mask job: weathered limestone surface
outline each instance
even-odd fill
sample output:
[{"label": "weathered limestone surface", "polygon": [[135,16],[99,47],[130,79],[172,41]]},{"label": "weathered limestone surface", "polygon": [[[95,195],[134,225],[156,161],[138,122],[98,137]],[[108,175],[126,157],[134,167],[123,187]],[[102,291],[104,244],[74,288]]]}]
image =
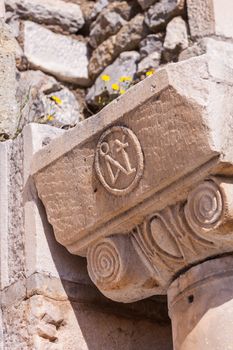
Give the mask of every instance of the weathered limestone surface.
[{"label": "weathered limestone surface", "polygon": [[162,56],[163,48],[163,42],[164,38],[162,34],[158,33],[159,34],[151,34],[146,37],[140,44],[140,51],[141,61],[139,62],[137,71],[138,75],[140,75],[149,71],[152,69],[158,68],[160,64]]},{"label": "weathered limestone surface", "polygon": [[1,211],[0,215],[1,219],[0,238],[0,247],[1,251],[0,258],[0,267],[1,271],[0,278],[0,285],[2,289],[22,278],[24,275],[24,260],[23,229],[23,203],[22,198],[23,176],[23,165],[22,142],[22,137],[20,136],[14,141],[7,141],[0,144],[1,168],[1,174],[0,178],[1,188]]},{"label": "weathered limestone surface", "polygon": [[73,33],[77,32],[84,24],[84,20],[82,12],[79,5],[71,3],[67,3],[61,0],[5,0],[7,10],[14,11],[23,18],[30,19],[36,22],[61,26],[64,30]]},{"label": "weathered limestone surface", "polygon": [[170,325],[166,312],[166,303],[161,300],[150,300],[128,305],[116,305],[102,296],[91,286],[66,281],[40,274],[34,274],[20,284],[18,283],[3,291],[1,295],[3,317],[4,349],[18,350],[23,349],[56,349],[78,350],[101,349],[105,350],[116,349],[120,346],[129,349],[157,349],[172,350]]},{"label": "weathered limestone surface", "polygon": [[42,349],[68,349],[76,350],[93,348],[107,350],[111,348],[116,349],[124,345],[126,349],[152,349],[172,350],[171,331],[166,309],[166,299],[159,299],[144,301],[137,304],[117,305],[103,297],[92,284],[87,273],[85,259],[71,254],[55,240],[52,228],[49,224],[42,204],[38,198],[34,184],[30,176],[30,167],[32,158],[35,152],[49,144],[52,140],[65,132],[47,125],[32,124],[24,128],[23,135],[14,140],[4,142],[0,144],[0,159],[1,163],[0,186],[0,298],[1,307],[0,324],[0,347],[7,350]]},{"label": "weathered limestone surface", "polygon": [[[13,326],[5,328],[9,335],[6,342],[6,348],[14,350],[19,349],[18,345],[20,342],[20,349],[48,349],[87,350],[91,349],[96,350],[103,349],[103,350],[124,348],[125,349],[152,349],[171,350],[172,346],[170,340],[170,331],[169,327],[163,326],[158,326],[149,320],[142,321],[137,319],[131,320],[128,318],[108,313],[99,307],[97,311],[92,305],[75,302],[71,304],[67,301],[57,301],[40,296],[35,296],[11,307],[4,312],[4,317],[7,324]],[[29,321],[30,328],[26,327]]]},{"label": "weathered limestone surface", "polygon": [[[7,141],[0,144],[0,161],[1,165],[0,182],[0,291],[9,283],[8,268],[8,239],[7,235],[8,231],[8,183],[9,171],[8,156],[9,150],[11,146],[11,141]],[[0,342],[1,345],[1,340]],[[1,339],[1,335],[0,338]]]},{"label": "weathered limestone surface", "polygon": [[141,58],[144,58],[151,54],[156,52],[157,54],[161,56],[162,49],[163,45],[163,34],[162,36],[160,32],[159,34],[151,34],[146,37],[140,44],[140,54]]},{"label": "weathered limestone surface", "polygon": [[29,70],[21,73],[20,72],[17,93],[17,99],[20,105],[21,115],[19,127],[21,131],[25,125],[31,122],[44,123],[58,127],[73,126],[79,122],[81,117],[81,108],[79,103],[72,92],[54,78],[45,74],[40,71]]},{"label": "weathered limestone surface", "polygon": [[86,269],[84,261],[78,257],[70,255],[64,248],[56,243],[52,229],[47,220],[44,209],[38,198],[34,184],[30,176],[30,166],[32,158],[35,152],[51,142],[51,140],[63,134],[64,130],[59,129],[46,125],[30,124],[23,130],[24,138],[24,191],[23,195],[24,199],[25,235],[25,273],[27,277],[39,272],[47,273],[48,275],[87,284],[90,282],[86,274]]},{"label": "weathered limestone surface", "polygon": [[168,24],[166,28],[166,34],[164,42],[164,56],[167,60],[168,61],[178,56],[179,52],[188,48],[188,36],[186,24],[184,20],[180,17],[175,17],[175,18],[171,20]]},{"label": "weathered limestone surface", "polygon": [[226,0],[209,0],[205,1],[199,0],[187,0],[188,15],[191,34],[194,37],[202,37],[213,34],[224,37],[229,38],[233,38],[233,25],[231,16],[233,8],[233,2]]},{"label": "weathered limestone surface", "polygon": [[[233,209],[231,203],[232,189],[231,166],[233,159],[232,153],[231,120],[232,94],[231,90],[232,44],[226,44],[225,48],[229,58],[224,60],[217,55],[206,54],[177,64],[168,65],[154,76],[137,85],[94,117],[86,121],[53,142],[34,157],[32,169],[39,195],[45,205],[48,218],[54,229],[56,239],[72,253],[87,256],[89,274],[96,285],[105,295],[114,300],[128,302],[155,294],[165,293],[174,276],[189,265],[221,253],[232,251],[232,241],[231,226]],[[229,239],[222,241],[218,238],[227,234]],[[195,71],[195,75],[190,76],[190,72]]]},{"label": "weathered limestone surface", "polygon": [[0,18],[4,18],[5,16],[5,9],[4,0],[1,0],[0,3]]},{"label": "weathered limestone surface", "polygon": [[[22,138],[21,135],[15,140],[6,141],[0,144],[0,161],[1,165],[0,174],[1,199],[0,212],[0,291],[23,278],[25,272],[24,263],[25,253],[24,249],[23,220],[23,204],[22,197],[23,175]],[[3,299],[0,296],[0,305]]]},{"label": "weathered limestone surface", "polygon": [[24,49],[25,55],[32,67],[36,68],[49,73],[57,77],[58,79],[77,84],[82,86],[86,86],[89,84],[88,71],[87,67],[88,65],[88,51],[87,44],[63,35],[57,34],[39,25],[29,21],[24,22]]},{"label": "weathered limestone surface", "polygon": [[94,48],[95,48],[102,42],[110,36],[116,34],[123,25],[126,24],[126,20],[130,20],[132,9],[126,1],[122,1],[120,2],[113,2],[107,9],[103,10],[91,27],[89,44]]},{"label": "weathered limestone surface", "polygon": [[0,82],[1,80],[0,89],[0,138],[2,139],[13,136],[17,128],[18,124],[19,114],[17,104],[15,99],[16,95],[16,74],[15,55],[16,47],[14,39],[9,30],[8,26],[0,19],[0,38],[1,42],[0,51]]},{"label": "weathered limestone surface", "polygon": [[233,255],[227,257],[223,257],[205,262],[192,268],[173,282],[168,291],[169,303],[169,313],[172,320],[173,334],[174,350],[198,350],[202,349],[211,350],[226,350],[232,348],[233,340],[232,324],[233,320]]},{"label": "weathered limestone surface", "polygon": [[107,7],[108,4],[109,6],[109,0],[98,0],[95,4],[92,10],[90,15],[90,19],[92,20],[96,19],[96,18],[105,7]]},{"label": "weathered limestone surface", "polygon": [[24,268],[25,248],[23,243],[24,241],[24,223],[22,189],[23,191],[23,142],[22,135],[19,136],[12,145],[9,155],[9,162],[8,185],[10,189],[8,199],[8,260],[9,283],[13,283],[24,276]]},{"label": "weathered limestone surface", "polygon": [[100,45],[97,48],[93,53],[89,63],[89,72],[90,76],[94,78],[100,74],[104,69],[106,67],[113,62],[118,55],[124,51],[128,51],[133,50],[138,47],[141,40],[148,34],[148,30],[145,25],[143,15],[139,14],[130,21],[123,26],[117,34],[112,36],[106,40]]},{"label": "weathered limestone surface", "polygon": [[184,4],[185,4],[184,0],[160,0],[150,7],[146,14],[145,19],[145,21],[148,26],[151,30],[155,32],[160,30],[166,23],[174,17],[179,15],[183,13],[184,11]]}]

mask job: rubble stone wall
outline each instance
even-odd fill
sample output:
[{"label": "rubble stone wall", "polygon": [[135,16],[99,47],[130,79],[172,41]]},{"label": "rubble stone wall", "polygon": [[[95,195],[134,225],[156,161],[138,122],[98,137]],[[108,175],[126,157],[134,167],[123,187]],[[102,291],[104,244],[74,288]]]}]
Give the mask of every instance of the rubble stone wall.
[{"label": "rubble stone wall", "polygon": [[1,132],[1,138],[5,139],[22,130],[23,126],[30,122],[44,123],[58,127],[66,128],[74,126],[79,121],[93,114],[117,97],[125,93],[128,88],[153,73],[160,67],[169,62],[177,61],[181,51],[185,50],[192,41],[189,31],[186,5],[184,0],[115,0],[65,0],[5,0],[6,13],[5,18],[8,28],[2,23],[3,30],[12,32],[7,34],[16,54],[16,69],[18,111],[14,113],[15,122],[11,119],[11,127],[5,127]]},{"label": "rubble stone wall", "polygon": [[[227,0],[197,0],[40,0],[5,0],[5,10],[1,0],[1,35],[7,43],[5,55],[9,56],[8,70],[12,76],[8,82],[9,89],[4,92],[6,101],[11,101],[10,106],[6,106],[1,118],[0,138],[4,140],[18,134],[27,123],[32,122],[47,124],[66,129],[75,126],[79,121],[92,115],[116,98],[124,94],[126,90],[149,75],[155,74],[158,69],[166,64],[184,59],[187,49],[194,46],[193,55],[200,54],[202,49],[195,49],[195,44],[199,43],[203,37],[212,36],[226,40],[231,39],[233,30],[230,16],[232,4]],[[12,103],[15,89],[18,103]],[[2,50],[1,65],[4,66],[4,54]],[[16,69],[13,60],[14,54],[16,59]]]}]

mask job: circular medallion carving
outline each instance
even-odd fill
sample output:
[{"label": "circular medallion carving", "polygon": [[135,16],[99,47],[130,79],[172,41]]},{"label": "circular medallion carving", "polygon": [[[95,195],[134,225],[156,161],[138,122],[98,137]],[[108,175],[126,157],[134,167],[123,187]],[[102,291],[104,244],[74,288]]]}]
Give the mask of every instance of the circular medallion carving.
[{"label": "circular medallion carving", "polygon": [[130,193],[137,185],[142,175],[144,164],[143,155],[140,143],[135,134],[128,128],[121,126],[114,126],[103,133],[98,143],[95,156],[95,169],[98,177],[105,189],[115,195],[124,195]]}]

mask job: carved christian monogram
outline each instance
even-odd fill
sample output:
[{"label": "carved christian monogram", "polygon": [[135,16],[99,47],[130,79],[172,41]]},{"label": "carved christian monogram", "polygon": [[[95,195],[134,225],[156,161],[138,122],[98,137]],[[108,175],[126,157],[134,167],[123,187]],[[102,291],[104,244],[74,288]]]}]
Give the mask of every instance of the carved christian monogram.
[{"label": "carved christian monogram", "polygon": [[141,178],[143,171],[143,156],[140,144],[135,134],[128,128],[120,126],[115,126],[103,133],[98,143],[95,158],[95,168],[99,179],[104,187],[110,192],[116,195],[123,195],[128,193],[135,188]]}]

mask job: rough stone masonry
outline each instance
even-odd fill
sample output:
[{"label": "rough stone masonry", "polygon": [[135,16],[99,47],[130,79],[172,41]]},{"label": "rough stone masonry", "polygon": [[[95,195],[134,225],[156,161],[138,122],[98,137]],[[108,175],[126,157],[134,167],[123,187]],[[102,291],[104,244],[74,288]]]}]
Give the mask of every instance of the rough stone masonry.
[{"label": "rough stone masonry", "polygon": [[[190,266],[215,256],[232,252],[231,230],[232,226],[231,187],[232,183],[231,128],[233,27],[232,22],[232,4],[230,0],[133,0],[126,1],[98,0],[0,0],[0,270],[0,350],[57,349],[73,350],[156,349],[169,350],[173,349],[170,323],[165,295],[175,277]],[[190,350],[190,341],[182,335],[177,335],[181,320],[174,313],[173,326],[174,350]],[[182,282],[175,290],[182,290],[186,282]],[[171,301],[176,292],[169,293]]]}]

